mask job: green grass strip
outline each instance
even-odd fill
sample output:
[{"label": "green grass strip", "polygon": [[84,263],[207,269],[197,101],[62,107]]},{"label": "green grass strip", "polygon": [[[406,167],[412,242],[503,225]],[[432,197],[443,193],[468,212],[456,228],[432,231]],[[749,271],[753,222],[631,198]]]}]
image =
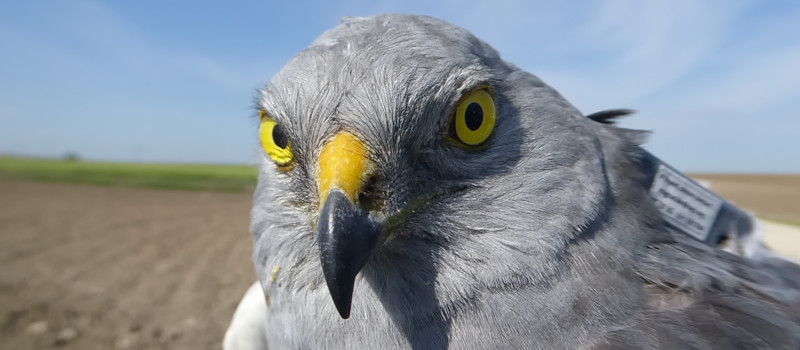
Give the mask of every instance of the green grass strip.
[{"label": "green grass strip", "polygon": [[764,220],[767,221],[771,221],[777,223],[793,226],[800,227],[800,222],[790,221],[771,217],[767,217],[760,215],[756,215],[758,219]]},{"label": "green grass strip", "polygon": [[165,189],[223,191],[232,192],[253,191],[257,180],[257,170],[256,166],[242,165],[180,164],[150,164],[103,162],[91,162],[71,160],[5,157],[0,157],[0,178],[113,186],[138,187]]}]

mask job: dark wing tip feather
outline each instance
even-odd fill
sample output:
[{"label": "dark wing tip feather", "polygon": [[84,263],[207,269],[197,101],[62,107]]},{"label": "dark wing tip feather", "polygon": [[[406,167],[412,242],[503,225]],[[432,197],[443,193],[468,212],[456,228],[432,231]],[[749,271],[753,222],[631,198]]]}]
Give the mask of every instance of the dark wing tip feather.
[{"label": "dark wing tip feather", "polygon": [[629,115],[635,113],[635,111],[631,109],[612,109],[608,110],[605,110],[593,113],[586,117],[598,123],[609,124],[614,124],[615,119]]}]

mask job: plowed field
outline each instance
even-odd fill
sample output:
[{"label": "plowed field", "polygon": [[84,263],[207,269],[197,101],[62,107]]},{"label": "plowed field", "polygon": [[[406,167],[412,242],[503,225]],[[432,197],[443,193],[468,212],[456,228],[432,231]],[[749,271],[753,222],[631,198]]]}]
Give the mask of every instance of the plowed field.
[{"label": "plowed field", "polygon": [[41,349],[61,346],[76,349],[219,349],[223,333],[242,294],[255,278],[250,257],[252,241],[248,228],[251,193],[188,192],[11,181],[0,181],[0,349]]}]

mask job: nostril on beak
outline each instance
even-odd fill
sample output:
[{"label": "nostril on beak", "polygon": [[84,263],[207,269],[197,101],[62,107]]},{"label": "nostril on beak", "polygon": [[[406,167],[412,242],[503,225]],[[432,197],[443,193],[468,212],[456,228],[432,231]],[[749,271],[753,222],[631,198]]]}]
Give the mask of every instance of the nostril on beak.
[{"label": "nostril on beak", "polygon": [[379,183],[379,177],[376,175],[372,175],[365,183],[359,194],[358,200],[358,204],[363,210],[370,211],[378,210],[384,204],[380,194]]}]

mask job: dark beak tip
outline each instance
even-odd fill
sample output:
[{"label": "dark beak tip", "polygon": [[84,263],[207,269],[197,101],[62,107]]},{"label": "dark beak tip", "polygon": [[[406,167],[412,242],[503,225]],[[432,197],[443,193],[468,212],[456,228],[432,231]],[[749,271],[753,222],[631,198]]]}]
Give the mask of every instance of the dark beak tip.
[{"label": "dark beak tip", "polygon": [[348,309],[345,310],[341,309],[336,309],[338,310],[340,315],[343,318],[341,319],[345,319],[345,320],[350,318],[350,310]]},{"label": "dark beak tip", "polygon": [[369,259],[378,244],[381,230],[379,225],[375,224],[369,217],[369,213],[350,202],[341,191],[331,191],[321,211],[318,226],[318,240],[320,251],[320,258],[324,277],[335,306],[340,316],[345,320],[350,317],[355,282],[356,276]]},{"label": "dark beak tip", "polygon": [[343,319],[347,319],[350,317],[352,306],[352,299],[354,282],[346,283],[337,283],[333,281],[329,281],[328,283],[330,295],[331,295],[333,303],[338,313]]}]

